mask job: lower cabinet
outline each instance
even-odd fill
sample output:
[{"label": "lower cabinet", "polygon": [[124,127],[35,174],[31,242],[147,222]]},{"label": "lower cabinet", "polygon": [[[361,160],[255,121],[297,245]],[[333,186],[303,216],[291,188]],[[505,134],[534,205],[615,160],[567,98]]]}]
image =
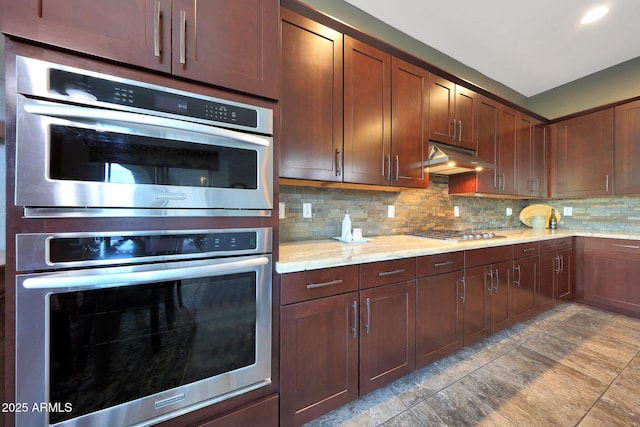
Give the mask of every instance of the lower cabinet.
[{"label": "lower cabinet", "polygon": [[584,295],[583,300],[587,303],[617,312],[637,317],[640,316],[640,288],[638,281],[640,274],[640,241],[632,240],[593,238],[586,238],[584,244],[584,256],[583,263],[584,275],[583,279]]},{"label": "lower cabinet", "polygon": [[513,276],[511,289],[510,310],[513,323],[522,322],[534,316],[537,312],[537,295],[539,280],[539,242],[523,243],[514,246]]},{"label": "lower cabinet", "polygon": [[572,238],[561,238],[541,242],[540,247],[539,286],[537,306],[539,311],[544,311],[556,305],[562,300],[569,299],[572,295],[572,288],[573,249]]},{"label": "lower cabinet", "polygon": [[416,335],[416,367],[419,368],[463,348],[462,323],[462,300],[464,281],[464,252],[460,252],[417,257]]}]

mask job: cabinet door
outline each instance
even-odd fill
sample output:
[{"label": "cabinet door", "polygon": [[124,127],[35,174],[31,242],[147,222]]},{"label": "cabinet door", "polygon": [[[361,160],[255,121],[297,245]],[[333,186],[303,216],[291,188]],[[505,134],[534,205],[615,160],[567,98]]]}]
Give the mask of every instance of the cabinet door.
[{"label": "cabinet door", "polygon": [[491,331],[490,326],[490,297],[489,290],[491,287],[491,269],[489,265],[469,269],[465,269],[463,301],[463,341],[465,346],[472,344],[489,335]]},{"label": "cabinet door", "polygon": [[640,100],[615,107],[615,194],[636,194],[640,193],[640,175],[637,171],[640,166]]},{"label": "cabinet door", "polygon": [[478,144],[477,155],[482,159],[495,165],[497,169],[477,173],[477,191],[483,193],[498,193],[498,171],[500,159],[499,156],[499,137],[500,107],[497,102],[486,97],[480,95],[478,106]]},{"label": "cabinet door", "polygon": [[450,273],[418,279],[417,284],[416,323],[416,367],[419,368],[463,348],[462,326],[461,322],[462,314],[460,310],[462,286],[464,275],[462,271],[455,271]]},{"label": "cabinet door", "polygon": [[521,322],[528,319],[536,314],[536,310],[535,293],[537,289],[538,277],[538,267],[539,257],[535,257],[523,258],[518,260],[514,260],[513,283],[511,295],[511,307],[512,319],[514,323]]},{"label": "cabinet door", "polygon": [[428,186],[428,175],[425,171],[423,165],[426,159],[428,146],[428,81],[429,73],[425,70],[394,57],[392,57],[392,147],[391,156],[393,164],[391,180],[392,185],[411,187],[424,188]]},{"label": "cabinet door", "polygon": [[344,42],[344,182],[385,185],[391,181],[391,163],[390,143],[391,139],[390,122],[391,103],[390,99],[391,71],[391,59],[390,55],[345,35]]},{"label": "cabinet door", "polygon": [[146,68],[167,72],[171,72],[171,0],[67,0],[63,1],[43,0],[4,0],[2,4],[2,32],[42,43],[109,59]]},{"label": "cabinet door", "polygon": [[273,99],[279,99],[279,0],[211,0],[198,2],[194,0],[173,0],[172,41],[173,60],[172,71],[175,75]]},{"label": "cabinet door", "polygon": [[360,292],[360,394],[366,394],[381,386],[412,372],[415,368],[415,280],[369,289]]},{"label": "cabinet door", "polygon": [[510,295],[510,289],[512,269],[512,262],[509,261],[491,265],[491,285],[490,289],[491,307],[491,333],[495,333],[512,325],[509,303]]},{"label": "cabinet door", "polygon": [[503,194],[517,195],[516,172],[516,149],[519,114],[514,110],[501,106],[500,113],[500,130],[499,153],[499,173],[498,177],[499,187],[499,192]]},{"label": "cabinet door", "polygon": [[560,266],[557,276],[556,295],[557,300],[572,298],[573,288],[572,284],[573,280],[572,274],[573,262],[573,249],[568,249],[558,253]]},{"label": "cabinet door", "polygon": [[477,150],[476,125],[476,114],[478,97],[477,93],[469,89],[456,85],[455,100],[455,106],[454,119],[457,123],[457,130],[455,134],[455,139],[454,144],[465,148]]},{"label": "cabinet door", "polygon": [[286,306],[281,309],[281,345],[280,349],[281,365],[287,368],[281,370],[281,426],[300,425],[348,402],[358,397],[358,324],[357,309],[358,293],[354,292]]},{"label": "cabinet door", "polygon": [[527,196],[532,195],[534,188],[534,184],[532,180],[533,170],[532,171],[533,139],[533,121],[526,116],[518,115],[517,122],[516,160],[516,168],[517,174],[516,178],[517,194]]},{"label": "cabinet door", "polygon": [[281,150],[280,177],[330,181],[342,181],[342,147],[343,143],[342,122],[343,93],[342,88],[342,62],[343,38],[342,34],[283,8],[282,13],[282,79],[283,83],[280,105],[282,121],[280,144]]},{"label": "cabinet door", "polygon": [[613,152],[613,108],[604,110],[581,116],[558,123],[556,128],[557,134],[552,143],[552,149],[550,158],[551,166],[551,175],[550,179],[551,197],[592,196],[612,194]]},{"label": "cabinet door", "polygon": [[455,84],[446,79],[430,73],[429,82],[429,139],[433,141],[450,144],[453,144],[453,132],[458,123],[454,123]]},{"label": "cabinet door", "polygon": [[531,177],[533,190],[531,195],[535,197],[546,197],[547,193],[547,182],[546,159],[546,127],[540,122],[534,120],[533,129],[533,137],[531,154],[532,166],[531,165],[532,173]]},{"label": "cabinet door", "polygon": [[538,311],[544,311],[554,306],[556,301],[556,295],[557,277],[560,267],[560,260],[556,252],[551,252],[540,255],[539,274],[539,288],[537,294],[537,301]]}]

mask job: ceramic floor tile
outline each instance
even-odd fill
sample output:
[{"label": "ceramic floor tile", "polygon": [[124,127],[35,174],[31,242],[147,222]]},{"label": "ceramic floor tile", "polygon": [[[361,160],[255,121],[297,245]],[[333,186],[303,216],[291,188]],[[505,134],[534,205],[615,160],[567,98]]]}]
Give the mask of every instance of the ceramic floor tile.
[{"label": "ceramic floor tile", "polygon": [[420,421],[412,411],[408,410],[404,412],[381,424],[381,427],[430,427]]}]

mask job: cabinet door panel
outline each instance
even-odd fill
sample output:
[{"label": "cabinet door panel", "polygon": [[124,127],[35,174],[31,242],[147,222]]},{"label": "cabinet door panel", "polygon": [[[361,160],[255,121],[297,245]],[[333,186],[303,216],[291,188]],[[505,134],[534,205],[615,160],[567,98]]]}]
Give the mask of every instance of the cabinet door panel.
[{"label": "cabinet door panel", "polygon": [[281,370],[281,425],[298,425],[315,418],[356,398],[358,394],[358,336],[353,331],[356,320],[352,304],[357,302],[357,292],[285,306],[281,310],[281,365],[288,368]]},{"label": "cabinet door panel", "polygon": [[429,139],[438,142],[451,144],[453,133],[453,117],[455,97],[455,84],[441,77],[432,74],[430,75],[429,92]]},{"label": "cabinet door panel", "polygon": [[636,194],[640,193],[640,174],[636,172],[640,166],[640,101],[635,101],[615,108],[615,194]]},{"label": "cabinet door panel", "polygon": [[531,119],[525,116],[520,116],[517,121],[516,162],[517,177],[516,178],[517,194],[527,196],[532,195],[534,188],[534,184],[532,180],[533,173],[532,168],[533,142],[533,123]]},{"label": "cabinet door panel", "polygon": [[282,8],[282,78],[283,84],[280,104],[282,120],[280,144],[281,148],[280,177],[331,181],[342,181],[342,146],[343,142],[342,123],[342,61],[343,39],[342,34]]},{"label": "cabinet door panel", "polygon": [[517,195],[516,170],[516,150],[518,123],[518,113],[514,110],[503,107],[500,110],[500,132],[499,155],[499,174],[498,178],[500,193],[504,194]]},{"label": "cabinet door panel", "polygon": [[514,261],[513,282],[511,297],[512,319],[514,324],[528,319],[536,314],[536,307],[535,294],[538,284],[538,270],[539,256],[519,259]]},{"label": "cabinet door panel", "polygon": [[560,270],[557,277],[556,296],[557,300],[570,298],[573,294],[573,277],[572,273],[573,265],[573,249],[567,249],[559,253]]},{"label": "cabinet door panel", "polygon": [[384,185],[389,183],[391,175],[390,133],[390,111],[391,59],[390,55],[345,35],[344,43],[344,182]]},{"label": "cabinet door panel", "polygon": [[412,372],[415,368],[415,280],[402,283],[361,291],[360,300],[360,394],[366,394],[381,386]]},{"label": "cabinet door panel", "polygon": [[477,192],[494,193],[498,192],[499,154],[499,114],[500,108],[497,102],[483,96],[480,96],[478,107],[478,148],[477,155],[484,160],[495,165],[497,169],[477,173]]},{"label": "cabinet door panel", "polygon": [[197,2],[193,0],[173,0],[173,34],[172,38],[173,54],[172,73],[183,77],[274,99],[279,99],[279,0],[212,0]]},{"label": "cabinet door panel", "polygon": [[546,128],[541,122],[534,122],[532,148],[532,176],[531,176],[533,188],[532,196],[536,197],[547,197],[547,182],[546,159]]},{"label": "cabinet door panel", "polygon": [[556,252],[540,254],[539,279],[539,288],[537,297],[538,299],[537,304],[540,311],[546,310],[552,307],[555,303],[557,275],[560,267],[560,262]]},{"label": "cabinet door panel", "polygon": [[491,266],[492,274],[491,306],[491,333],[497,332],[512,325],[509,303],[510,301],[512,265],[512,261],[506,261]]},{"label": "cabinet door panel", "polygon": [[417,281],[416,328],[416,367],[422,367],[462,348],[463,344],[460,307],[459,291],[462,287],[462,281],[464,276],[462,270],[421,279]]},{"label": "cabinet door panel", "polygon": [[394,57],[392,63],[392,151],[391,156],[393,164],[391,180],[391,184],[408,187],[428,187],[428,176],[422,165],[426,159],[428,123],[427,111],[428,103],[428,81],[429,73],[425,70]]},{"label": "cabinet door panel", "polygon": [[636,315],[640,314],[640,286],[638,286],[638,278],[640,274],[640,258],[637,254],[596,251],[584,249],[584,297],[586,301],[596,303],[623,313]]},{"label": "cabinet door panel", "polygon": [[458,124],[458,128],[456,136],[456,145],[474,150],[477,149],[476,128],[476,117],[477,93],[461,86],[456,86],[455,101],[455,112],[454,117]]},{"label": "cabinet door panel", "polygon": [[[2,26],[3,32],[46,44],[110,59],[121,62],[166,72],[171,72],[171,0],[93,0],[89,2],[82,0],[55,1],[51,0],[5,0],[2,5]],[[158,50],[156,53],[155,44],[157,39]]]},{"label": "cabinet door panel", "polygon": [[491,271],[490,266],[483,266],[465,270],[465,278],[463,310],[463,331],[464,337],[463,341],[465,346],[469,345],[490,334],[490,296],[489,292],[490,284],[490,275]]}]

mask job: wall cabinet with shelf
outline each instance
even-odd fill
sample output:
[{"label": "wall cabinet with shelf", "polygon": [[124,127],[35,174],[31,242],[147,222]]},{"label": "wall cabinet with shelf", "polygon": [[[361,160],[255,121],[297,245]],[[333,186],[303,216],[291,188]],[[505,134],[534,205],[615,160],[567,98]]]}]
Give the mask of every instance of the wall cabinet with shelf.
[{"label": "wall cabinet with shelf", "polygon": [[279,97],[278,63],[279,35],[279,2],[275,0],[243,0],[231,2],[219,0],[200,2],[189,0],[139,0],[124,2],[114,5],[114,1],[98,0],[89,3],[77,0],[54,1],[46,0],[4,0],[1,30],[7,34],[52,46],[154,70],[221,87],[274,99]]}]

